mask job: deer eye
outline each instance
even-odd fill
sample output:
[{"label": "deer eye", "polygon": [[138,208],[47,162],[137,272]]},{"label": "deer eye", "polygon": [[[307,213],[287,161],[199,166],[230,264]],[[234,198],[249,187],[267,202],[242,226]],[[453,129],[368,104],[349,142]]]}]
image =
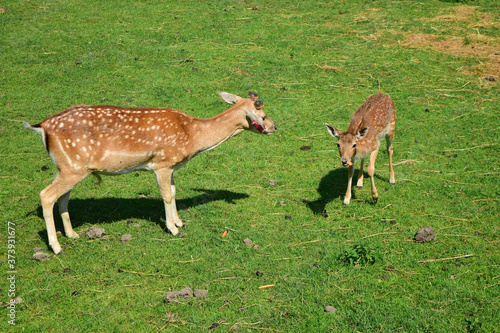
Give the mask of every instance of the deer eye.
[{"label": "deer eye", "polygon": [[353,144],[353,148],[356,148],[356,144]]}]

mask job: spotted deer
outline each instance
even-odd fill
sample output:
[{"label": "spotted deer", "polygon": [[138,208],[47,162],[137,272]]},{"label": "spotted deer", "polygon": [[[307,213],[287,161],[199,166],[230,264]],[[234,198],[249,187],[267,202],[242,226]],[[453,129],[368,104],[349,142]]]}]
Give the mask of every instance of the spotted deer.
[{"label": "spotted deer", "polygon": [[165,206],[167,229],[174,235],[179,234],[178,227],[184,226],[177,213],[173,172],[183,166],[192,158],[215,147],[244,130],[269,135],[275,133],[276,127],[272,120],[262,110],[263,103],[255,93],[249,93],[248,99],[224,92],[217,92],[225,101],[234,105],[221,114],[207,119],[195,118],[175,109],[165,108],[128,108],[105,105],[99,106],[76,105],[49,117],[37,125],[30,125],[24,121],[24,127],[40,133],[46,150],[59,171],[54,181],[40,192],[43,213],[48,235],[49,244],[56,255],[62,251],[57,238],[53,216],[53,205],[58,201],[60,214],[62,219],[66,236],[78,239],[78,235],[72,228],[68,210],[68,203],[71,189],[91,173],[100,179],[100,175],[112,175],[123,174],[138,170],[154,171]]},{"label": "spotted deer", "polygon": [[337,144],[343,166],[349,166],[348,171],[348,181],[347,190],[344,200],[344,205],[348,205],[351,198],[351,187],[354,170],[353,162],[360,161],[360,165],[357,185],[358,189],[363,187],[363,170],[364,160],[367,155],[371,155],[368,168],[368,175],[370,175],[372,196],[375,204],[377,203],[378,195],[375,185],[374,180],[375,161],[377,156],[381,140],[385,138],[389,157],[389,181],[391,185],[395,185],[395,179],[392,162],[392,156],[393,152],[392,143],[394,137],[396,121],[396,117],[394,104],[391,98],[383,93],[370,96],[366,101],[352,116],[348,129],[344,132],[325,123],[326,128],[331,135],[339,140]]}]

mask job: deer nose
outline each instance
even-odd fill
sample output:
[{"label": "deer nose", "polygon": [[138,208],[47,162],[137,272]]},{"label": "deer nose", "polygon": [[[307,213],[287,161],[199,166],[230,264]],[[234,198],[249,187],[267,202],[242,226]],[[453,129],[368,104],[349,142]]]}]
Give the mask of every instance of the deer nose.
[{"label": "deer nose", "polygon": [[344,166],[348,166],[348,162],[347,159],[343,159],[345,158],[341,159],[342,165]]}]

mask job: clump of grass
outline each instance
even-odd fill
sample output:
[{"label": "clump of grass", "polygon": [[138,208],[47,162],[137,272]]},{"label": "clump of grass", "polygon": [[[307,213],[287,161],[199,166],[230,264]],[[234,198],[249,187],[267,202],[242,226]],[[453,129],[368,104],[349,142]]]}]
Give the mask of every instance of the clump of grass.
[{"label": "clump of grass", "polygon": [[346,249],[339,255],[338,260],[341,263],[345,265],[365,265],[369,264],[373,265],[376,262],[381,260],[381,256],[379,252],[375,247],[371,246],[367,246],[360,244],[356,244]]}]

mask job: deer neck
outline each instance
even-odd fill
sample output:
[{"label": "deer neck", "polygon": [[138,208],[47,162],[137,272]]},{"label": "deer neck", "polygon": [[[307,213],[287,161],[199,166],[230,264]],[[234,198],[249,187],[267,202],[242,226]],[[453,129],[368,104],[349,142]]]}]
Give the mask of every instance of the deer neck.
[{"label": "deer neck", "polygon": [[194,119],[191,129],[190,138],[193,144],[195,155],[199,155],[216,147],[244,130],[243,125],[245,118],[242,113],[237,110],[230,109],[212,118],[202,119]]}]

